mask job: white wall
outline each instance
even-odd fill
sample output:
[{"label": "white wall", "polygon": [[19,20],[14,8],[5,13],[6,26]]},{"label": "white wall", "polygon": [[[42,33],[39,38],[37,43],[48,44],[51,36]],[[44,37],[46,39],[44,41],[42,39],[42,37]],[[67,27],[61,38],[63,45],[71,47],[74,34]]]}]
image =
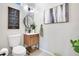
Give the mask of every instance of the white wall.
[{"label": "white wall", "polygon": [[[42,24],[43,24],[44,36],[43,39],[41,36],[40,41],[40,48],[44,49],[52,53],[56,53],[62,55],[77,55],[73,50],[70,43],[70,39],[79,38],[79,4],[69,4],[69,16],[70,14],[69,18],[69,22],[68,23],[54,24],[48,24],[46,25],[42,23],[44,22],[42,21],[44,20],[43,17],[44,13],[44,9],[46,10],[52,7],[56,7],[55,6],[60,4],[36,4],[36,9],[37,11],[35,13],[34,19],[37,25],[38,25],[37,28],[37,32],[39,32],[40,24]],[[6,47],[8,48],[8,40],[7,36],[11,34],[15,34],[20,33],[22,35],[22,39],[23,38],[24,28],[23,21],[24,13],[23,15],[22,11],[21,9],[20,18],[20,29],[16,30],[12,30],[8,29],[8,16],[7,18],[8,14],[8,6],[14,7],[15,8],[20,9],[17,5],[13,4],[0,4],[0,49]],[[23,39],[22,40],[23,43]]]},{"label": "white wall", "polygon": [[69,22],[67,23],[51,24],[47,24],[46,26],[43,22],[44,21],[43,17],[44,13],[44,8],[46,10],[52,7],[56,7],[55,6],[60,4],[51,4],[47,3],[49,4],[36,4],[36,9],[37,11],[35,13],[35,20],[37,25],[39,25],[37,28],[38,29],[37,32],[39,32],[40,25],[41,24],[43,24],[44,33],[44,37],[42,38],[41,36],[40,43],[40,48],[41,48],[49,52],[61,55],[77,55],[73,50],[72,45],[70,43],[70,39],[79,38],[79,4],[74,4],[76,3],[70,4],[69,5]]},{"label": "white wall", "polygon": [[[12,4],[8,3],[4,3],[0,4],[0,49],[5,47],[8,48],[9,47],[8,42],[8,35],[19,34],[21,34],[21,41],[22,39],[21,43],[23,43],[23,38],[24,28],[23,21],[24,15],[22,11],[21,7],[16,4],[10,3]],[[20,10],[20,29],[8,29],[8,7],[12,7],[16,9]]]}]

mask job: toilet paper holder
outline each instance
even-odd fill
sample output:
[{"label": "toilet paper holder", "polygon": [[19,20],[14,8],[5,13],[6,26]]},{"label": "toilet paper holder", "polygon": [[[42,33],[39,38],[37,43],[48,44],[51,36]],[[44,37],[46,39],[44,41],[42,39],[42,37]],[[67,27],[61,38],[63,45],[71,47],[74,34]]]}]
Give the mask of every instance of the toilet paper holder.
[{"label": "toilet paper holder", "polygon": [[2,48],[0,51],[0,56],[7,56],[9,52],[7,48]]},{"label": "toilet paper holder", "polygon": [[0,54],[0,56],[5,56],[6,54],[7,53],[4,53]]}]

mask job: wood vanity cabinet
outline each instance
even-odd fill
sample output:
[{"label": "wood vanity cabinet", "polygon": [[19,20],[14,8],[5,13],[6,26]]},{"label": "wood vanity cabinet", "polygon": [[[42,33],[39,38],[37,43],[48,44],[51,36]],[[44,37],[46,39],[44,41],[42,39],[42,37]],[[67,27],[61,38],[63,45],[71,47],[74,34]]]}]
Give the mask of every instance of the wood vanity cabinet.
[{"label": "wood vanity cabinet", "polygon": [[39,49],[39,34],[35,34],[31,35],[24,34],[24,45],[28,46],[26,47],[31,47],[35,45],[37,45]]}]

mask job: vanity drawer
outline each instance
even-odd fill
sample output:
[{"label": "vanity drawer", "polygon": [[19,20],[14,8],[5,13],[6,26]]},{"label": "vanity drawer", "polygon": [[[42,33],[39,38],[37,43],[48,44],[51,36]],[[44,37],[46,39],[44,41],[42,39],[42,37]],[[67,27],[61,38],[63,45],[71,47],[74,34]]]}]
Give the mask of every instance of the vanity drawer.
[{"label": "vanity drawer", "polygon": [[31,41],[30,37],[29,37],[25,35],[24,36],[24,44],[28,46],[30,46],[30,42],[31,44],[30,39]]},{"label": "vanity drawer", "polygon": [[32,46],[38,44],[39,40],[39,34],[34,34],[36,35],[24,35],[24,44],[26,44],[28,46]]},{"label": "vanity drawer", "polygon": [[27,35],[27,38],[31,38],[30,39],[34,37],[33,35]]},{"label": "vanity drawer", "polygon": [[35,35],[34,36],[34,40],[33,38],[34,44],[38,44],[39,42],[39,35],[37,34]]}]

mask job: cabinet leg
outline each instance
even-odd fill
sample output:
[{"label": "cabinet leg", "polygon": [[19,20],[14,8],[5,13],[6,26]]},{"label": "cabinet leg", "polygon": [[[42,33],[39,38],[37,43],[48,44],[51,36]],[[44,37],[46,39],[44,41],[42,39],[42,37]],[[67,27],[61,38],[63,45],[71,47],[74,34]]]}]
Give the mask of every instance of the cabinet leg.
[{"label": "cabinet leg", "polygon": [[38,50],[39,48],[39,42],[38,44]]},{"label": "cabinet leg", "polygon": [[31,54],[27,51],[26,54],[29,55]]}]

